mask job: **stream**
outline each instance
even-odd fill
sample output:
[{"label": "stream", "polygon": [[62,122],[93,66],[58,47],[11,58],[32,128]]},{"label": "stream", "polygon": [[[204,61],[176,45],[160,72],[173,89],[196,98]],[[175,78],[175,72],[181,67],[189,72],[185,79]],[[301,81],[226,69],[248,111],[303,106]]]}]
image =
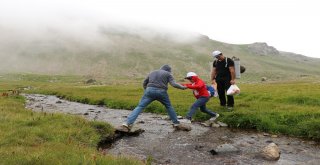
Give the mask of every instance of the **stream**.
[{"label": "stream", "polygon": [[[233,129],[222,127],[215,128],[211,127],[206,127],[198,123],[192,123],[190,132],[174,130],[171,121],[164,115],[160,115],[148,113],[141,113],[134,125],[146,131],[137,136],[124,136],[113,142],[111,146],[103,149],[103,152],[113,155],[120,156],[130,156],[142,160],[152,158],[154,164],[182,164],[186,165],[190,164],[201,165],[217,164],[218,165],[259,164],[282,165],[320,164],[320,146],[318,142],[311,141],[297,138],[293,138],[281,135],[272,135],[264,133],[252,131]],[[125,110],[111,109],[104,107],[67,101],[54,96],[34,94],[23,94],[27,101],[26,108],[38,112],[57,113],[61,113],[81,116],[89,120],[94,120],[107,122],[116,127],[122,124],[131,111]],[[281,152],[280,159],[276,161],[268,161],[259,156],[259,151],[264,147],[272,142],[277,144]],[[221,145],[230,146],[224,151],[222,151],[217,154],[212,154],[212,150]]]}]

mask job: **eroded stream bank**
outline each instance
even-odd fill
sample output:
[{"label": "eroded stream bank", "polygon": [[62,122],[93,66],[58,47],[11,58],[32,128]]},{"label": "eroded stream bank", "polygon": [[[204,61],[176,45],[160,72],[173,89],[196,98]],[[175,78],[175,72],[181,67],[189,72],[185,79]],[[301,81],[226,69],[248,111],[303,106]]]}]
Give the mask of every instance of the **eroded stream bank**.
[{"label": "eroded stream bank", "polygon": [[[155,164],[195,164],[199,165],[214,164],[285,164],[291,165],[296,164],[319,164],[320,160],[320,146],[316,142],[282,136],[276,137],[272,137],[267,134],[235,130],[221,127],[217,128],[205,127],[197,123],[193,124],[191,132],[179,131],[174,131],[169,120],[164,120],[165,116],[147,113],[142,113],[138,118],[136,122],[138,126],[146,131],[138,136],[124,136],[105,151],[110,154],[117,155],[129,155],[145,161],[150,156],[153,160]],[[103,107],[72,102],[60,99],[55,96],[50,96],[34,94],[27,94],[23,96],[27,98],[26,108],[40,112],[63,113],[82,116],[89,120],[96,120],[108,122],[115,127],[121,125],[131,111],[110,109]],[[272,142],[276,143],[280,147],[281,154],[279,161],[267,161],[257,155],[264,146]],[[209,151],[216,148],[224,143],[227,147],[225,152],[221,152],[216,155],[212,155]]]}]

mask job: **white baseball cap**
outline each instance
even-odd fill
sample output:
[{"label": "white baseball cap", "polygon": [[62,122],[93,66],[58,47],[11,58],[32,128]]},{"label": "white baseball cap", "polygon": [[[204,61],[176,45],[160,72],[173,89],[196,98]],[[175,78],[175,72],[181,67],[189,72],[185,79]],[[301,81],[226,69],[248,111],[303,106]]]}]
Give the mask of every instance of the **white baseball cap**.
[{"label": "white baseball cap", "polygon": [[189,78],[193,76],[197,76],[197,74],[193,72],[188,72],[186,77],[184,78]]},{"label": "white baseball cap", "polygon": [[223,53],[218,50],[217,50],[212,52],[212,56],[215,58],[222,54]]}]

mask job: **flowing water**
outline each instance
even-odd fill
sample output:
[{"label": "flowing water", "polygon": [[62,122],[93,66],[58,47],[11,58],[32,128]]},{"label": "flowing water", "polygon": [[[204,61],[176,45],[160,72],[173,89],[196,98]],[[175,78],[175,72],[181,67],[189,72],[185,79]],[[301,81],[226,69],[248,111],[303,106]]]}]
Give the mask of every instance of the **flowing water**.
[{"label": "flowing water", "polygon": [[[182,131],[175,131],[172,126],[170,120],[165,120],[166,116],[147,113],[141,113],[136,122],[136,126],[146,131],[138,136],[123,136],[107,148],[103,148],[103,152],[114,155],[131,156],[143,160],[152,159],[154,164],[182,164],[186,165],[190,164],[203,165],[211,164],[224,165],[247,164],[262,164],[281,165],[320,164],[320,146],[317,142],[283,136],[272,136],[268,134],[251,131],[240,130],[223,127],[215,128],[202,126],[199,122],[191,124],[192,130],[188,132]],[[119,110],[67,101],[60,99],[55,96],[51,96],[34,94],[25,94],[27,101],[26,108],[40,112],[63,113],[82,116],[89,120],[95,120],[107,122],[116,127],[122,124],[131,111],[125,110]],[[259,155],[259,151],[271,142],[275,143],[279,146],[281,153],[280,159],[276,161],[266,161]],[[212,150],[216,150],[217,147],[225,144],[237,150],[227,150],[224,152],[218,152],[218,154],[213,154]]]}]

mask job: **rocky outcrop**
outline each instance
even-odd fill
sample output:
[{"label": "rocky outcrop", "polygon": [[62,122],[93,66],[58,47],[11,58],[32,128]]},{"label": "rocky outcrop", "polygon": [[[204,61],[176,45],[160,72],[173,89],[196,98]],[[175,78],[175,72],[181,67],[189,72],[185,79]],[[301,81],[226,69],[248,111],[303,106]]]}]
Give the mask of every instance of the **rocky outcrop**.
[{"label": "rocky outcrop", "polygon": [[249,45],[248,46],[249,51],[253,53],[253,54],[262,55],[278,55],[280,54],[279,51],[275,48],[271,46],[267,45],[267,43],[261,42],[257,42]]}]

